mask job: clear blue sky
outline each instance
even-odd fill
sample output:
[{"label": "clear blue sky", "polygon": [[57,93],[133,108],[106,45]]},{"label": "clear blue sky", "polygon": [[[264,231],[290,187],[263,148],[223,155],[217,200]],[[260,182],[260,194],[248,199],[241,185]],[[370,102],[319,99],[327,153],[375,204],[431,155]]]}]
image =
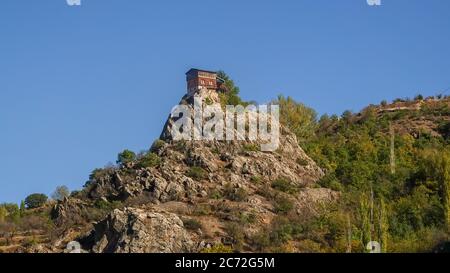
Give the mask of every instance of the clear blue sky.
[{"label": "clear blue sky", "polygon": [[450,0],[382,0],[382,7],[369,7],[364,0],[253,1],[249,0],[208,1],[204,0],[155,1],[141,0],[82,0],[81,7],[69,7],[64,0],[1,0],[0,8],[0,201],[18,202],[30,193],[39,192],[50,194],[57,185],[67,185],[71,190],[81,188],[92,169],[114,161],[118,152],[126,148],[137,151],[148,148],[159,134],[170,109],[176,104],[185,91],[184,72],[193,67],[215,70],[222,69],[232,76],[240,87],[244,99],[266,102],[280,93],[291,96],[323,113],[341,113],[347,109],[357,111],[368,104],[398,97],[411,97],[419,93],[433,95],[450,87]]}]

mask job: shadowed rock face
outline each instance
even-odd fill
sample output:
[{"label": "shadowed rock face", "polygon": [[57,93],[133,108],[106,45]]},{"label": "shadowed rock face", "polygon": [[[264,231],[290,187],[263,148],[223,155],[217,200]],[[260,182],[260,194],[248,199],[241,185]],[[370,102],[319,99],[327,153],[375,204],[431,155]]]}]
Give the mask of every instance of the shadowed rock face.
[{"label": "shadowed rock face", "polygon": [[92,249],[95,253],[166,253],[189,252],[194,251],[194,243],[189,235],[183,227],[183,223],[177,215],[161,210],[150,209],[146,210],[131,208],[126,208],[122,210],[115,210],[104,220],[95,225],[95,244]]},{"label": "shadowed rock face", "polygon": [[64,198],[63,200],[59,200],[53,208],[51,212],[51,216],[54,221],[57,225],[61,225],[68,222],[72,222],[73,223],[82,220],[80,219],[75,219],[72,217],[76,216],[80,217],[83,213],[84,209],[88,206],[88,203],[78,199],[70,198]]}]

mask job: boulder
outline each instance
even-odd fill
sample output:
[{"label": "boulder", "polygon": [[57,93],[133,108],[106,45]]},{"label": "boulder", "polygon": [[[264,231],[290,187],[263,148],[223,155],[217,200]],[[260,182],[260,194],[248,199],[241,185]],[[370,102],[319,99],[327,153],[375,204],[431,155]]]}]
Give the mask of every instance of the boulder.
[{"label": "boulder", "polygon": [[184,228],[182,220],[175,214],[159,209],[148,209],[126,208],[121,210],[117,209],[108,215],[107,218],[95,225],[95,242],[92,251],[98,253],[181,253],[191,252],[195,250],[194,243],[189,234]]}]

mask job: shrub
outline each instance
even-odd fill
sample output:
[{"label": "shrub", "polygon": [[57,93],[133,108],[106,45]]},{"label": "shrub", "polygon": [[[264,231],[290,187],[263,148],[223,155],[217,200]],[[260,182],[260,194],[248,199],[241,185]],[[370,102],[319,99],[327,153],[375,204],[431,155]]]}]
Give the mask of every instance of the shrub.
[{"label": "shrub", "polygon": [[81,199],[82,195],[82,192],[77,190],[75,190],[70,193],[70,197]]},{"label": "shrub", "polygon": [[186,142],[182,140],[175,142],[174,149],[179,152],[184,152],[186,148]]},{"label": "shrub", "polygon": [[269,235],[269,231],[264,229],[264,230],[253,235],[251,239],[252,243],[252,245],[258,249],[259,251],[263,251],[270,246],[271,246],[272,243]]},{"label": "shrub", "polygon": [[262,180],[260,176],[253,176],[250,178],[251,182],[258,183],[260,183]]},{"label": "shrub", "polygon": [[30,195],[25,199],[25,203],[27,207],[28,208],[30,209],[42,207],[47,201],[48,199],[48,197],[44,194],[35,193]]},{"label": "shrub", "polygon": [[301,158],[297,158],[296,163],[301,166],[307,166],[309,163],[307,159]]},{"label": "shrub", "polygon": [[233,196],[231,196],[231,200],[239,202],[242,202],[246,200],[248,196],[248,194],[245,189],[241,188],[238,188],[235,192]]},{"label": "shrub", "polygon": [[97,222],[103,219],[105,219],[104,218],[108,212],[109,211],[104,210],[94,207],[87,207],[86,209],[82,211],[82,216],[81,214],[82,219],[88,222]]},{"label": "shrub", "polygon": [[152,152],[150,152],[141,157],[138,162],[138,166],[142,168],[146,168],[159,166],[161,162],[161,161],[160,157],[156,154]]},{"label": "shrub", "polygon": [[242,188],[234,188],[231,183],[229,183],[225,185],[224,190],[224,196],[228,199],[232,201],[241,202],[246,200],[248,196],[247,192]]},{"label": "shrub", "polygon": [[23,230],[44,230],[48,229],[50,222],[50,221],[47,216],[35,215],[26,215],[28,216],[22,218],[20,222],[20,228]]},{"label": "shrub", "polygon": [[261,251],[263,251],[269,248],[277,248],[288,242],[290,240],[294,239],[298,239],[300,235],[305,233],[305,231],[301,224],[299,224],[298,219],[291,219],[287,217],[283,216],[276,216],[272,221],[270,227],[265,228],[253,236],[252,239],[253,244]]},{"label": "shrub", "polygon": [[215,190],[211,192],[210,191],[209,197],[212,199],[221,199],[223,197],[220,191],[216,190]]},{"label": "shrub", "polygon": [[211,213],[211,206],[208,204],[197,204],[194,208],[192,213],[193,215],[202,216],[210,215]]},{"label": "shrub", "polygon": [[93,183],[98,182],[102,180],[104,180],[113,175],[115,171],[115,168],[113,167],[107,167],[103,168],[100,168],[94,169],[91,173],[89,177],[89,180],[85,183],[84,188],[86,188],[93,184]]},{"label": "shrub", "polygon": [[160,139],[158,139],[154,141],[152,145],[150,150],[153,152],[158,152],[163,148],[166,143],[166,142]]},{"label": "shrub", "polygon": [[277,196],[274,201],[274,206],[276,214],[277,213],[286,214],[290,212],[293,208],[294,206],[293,202],[289,199],[285,197],[281,196]]},{"label": "shrub", "polygon": [[272,225],[272,229],[270,233],[271,242],[279,246],[280,245],[287,242],[289,240],[293,239],[293,238],[296,234],[300,233],[299,227],[294,223],[285,217],[278,217],[273,220]]},{"label": "shrub", "polygon": [[256,222],[257,216],[253,213],[239,213],[239,215],[240,223],[244,225],[249,224],[254,224]]},{"label": "shrub", "polygon": [[196,180],[201,180],[206,178],[207,176],[207,175],[206,171],[202,168],[197,166],[194,166],[190,168],[187,173],[187,176],[192,178]]},{"label": "shrub", "polygon": [[121,203],[122,202],[116,201],[111,202],[101,199],[97,200],[94,205],[96,206],[95,207],[101,210],[108,211],[110,211],[119,207],[120,207]]},{"label": "shrub", "polygon": [[298,189],[293,185],[292,185],[291,181],[288,180],[284,178],[280,178],[272,182],[272,188],[273,188],[282,192],[288,193],[291,194],[298,192]]},{"label": "shrub", "polygon": [[269,200],[274,200],[275,196],[276,198],[277,193],[276,191],[272,189],[269,185],[265,184],[258,188],[258,189],[256,192],[257,194],[262,196]]},{"label": "shrub", "polygon": [[250,143],[251,144],[244,144],[243,147],[243,151],[248,152],[255,152],[259,151],[259,149],[258,145]]},{"label": "shrub", "polygon": [[212,153],[216,155],[220,155],[220,149],[217,147],[213,147],[211,150]]},{"label": "shrub", "polygon": [[118,158],[116,162],[118,164],[123,165],[133,161],[136,159],[136,154],[132,151],[128,150],[124,150],[124,151],[118,154]]},{"label": "shrub", "polygon": [[15,222],[20,218],[20,210],[18,205],[14,203],[2,203],[4,204],[0,204],[0,209],[4,212],[0,212],[0,222],[2,217],[4,221],[6,219]]},{"label": "shrub", "polygon": [[226,246],[222,244],[217,244],[210,248],[205,248],[200,251],[202,253],[233,253],[233,249],[229,246]]},{"label": "shrub", "polygon": [[236,223],[228,223],[227,225],[226,223],[225,229],[226,233],[231,237],[234,248],[237,250],[241,249],[243,245],[244,241],[244,232],[242,226]]},{"label": "shrub", "polygon": [[12,240],[17,232],[17,225],[13,223],[7,222],[3,222],[5,223],[0,222],[0,238],[4,240],[4,243],[8,246],[12,244]]},{"label": "shrub", "polygon": [[344,189],[344,188],[340,182],[339,182],[334,174],[329,174],[325,176],[318,181],[318,185],[319,185],[322,187],[331,189],[337,191],[343,191]]},{"label": "shrub", "polygon": [[419,101],[424,99],[423,95],[420,94],[418,95],[413,99],[416,101],[418,101],[419,99]]},{"label": "shrub", "polygon": [[202,228],[202,226],[200,222],[194,219],[187,219],[183,221],[184,227],[189,230],[194,230],[194,231],[198,230]]},{"label": "shrub", "polygon": [[29,248],[34,246],[38,244],[39,243],[38,239],[34,236],[33,236],[29,238],[27,238],[25,239],[23,243],[22,243],[25,248]]},{"label": "shrub", "polygon": [[213,104],[213,100],[212,102],[211,98],[207,97],[205,100],[205,104],[208,105],[212,105]]}]

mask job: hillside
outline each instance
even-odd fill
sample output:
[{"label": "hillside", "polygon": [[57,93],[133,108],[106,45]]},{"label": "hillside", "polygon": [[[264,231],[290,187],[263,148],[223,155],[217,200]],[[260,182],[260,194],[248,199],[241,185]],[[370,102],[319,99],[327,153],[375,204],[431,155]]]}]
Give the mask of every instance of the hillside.
[{"label": "hillside", "polygon": [[[172,141],[168,132],[171,122],[170,118],[159,139],[155,142],[150,152],[135,159],[124,162],[118,167],[109,169],[107,173],[95,174],[82,193],[82,198],[91,203],[103,202],[110,203],[115,202],[124,207],[113,211],[106,219],[97,223],[91,233],[80,240],[86,250],[97,252],[190,252],[213,251],[258,251],[262,246],[254,245],[253,240],[265,232],[264,228],[271,225],[279,215],[305,215],[314,214],[315,205],[334,201],[339,195],[331,190],[313,187],[319,178],[323,176],[323,172],[304,152],[298,145],[296,138],[288,129],[282,128],[281,146],[276,152],[268,153],[259,151],[259,142],[219,141]],[[63,224],[72,217],[73,211],[70,199],[56,205],[56,220]],[[216,93],[199,92],[204,104],[206,101],[221,102]],[[192,96],[185,96],[180,104],[192,106]]]},{"label": "hillside", "polygon": [[[364,252],[366,244],[372,240],[379,241],[386,252],[440,251],[448,240],[447,228],[450,224],[450,159],[449,150],[450,99],[445,97],[400,101],[369,106],[359,113],[346,112],[341,116],[322,116],[318,121],[313,110],[289,98],[279,97],[277,101],[281,108],[281,146],[274,152],[260,152],[258,141],[173,141],[168,132],[173,121],[169,118],[161,134],[148,151],[138,154],[127,150],[119,154],[117,164],[94,170],[83,189],[57,201],[50,201],[38,209],[23,209],[0,219],[0,231],[5,239],[0,240],[0,252],[64,252],[69,241],[78,241],[85,252]],[[242,104],[233,83],[229,79],[228,94],[201,92],[203,103]],[[192,97],[185,95],[179,103],[192,108]]]},{"label": "hillside", "polygon": [[[318,182],[322,186],[342,192],[342,201],[336,209],[338,216],[335,221],[347,222],[346,227],[341,227],[336,235],[336,240],[341,242],[340,251],[360,250],[368,241],[375,240],[383,244],[383,251],[392,252],[427,252],[435,250],[438,245],[448,241],[448,229],[450,225],[449,211],[450,181],[450,151],[449,147],[450,117],[450,98],[442,96],[426,98],[419,96],[413,100],[396,100],[390,104],[384,101],[379,105],[371,105],[355,115],[346,110],[341,117],[333,116],[322,116],[318,123],[313,135],[302,144],[307,152],[328,174]],[[342,234],[352,235],[351,244]]]}]

